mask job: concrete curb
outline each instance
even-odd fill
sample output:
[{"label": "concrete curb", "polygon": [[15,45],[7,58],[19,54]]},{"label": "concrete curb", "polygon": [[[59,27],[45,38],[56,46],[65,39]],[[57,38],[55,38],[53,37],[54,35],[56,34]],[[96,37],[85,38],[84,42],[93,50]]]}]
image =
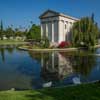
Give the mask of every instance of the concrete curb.
[{"label": "concrete curb", "polygon": [[17,47],[21,50],[29,51],[40,52],[46,52],[59,51],[65,52],[70,51],[77,51],[79,49],[77,48],[72,48],[60,49],[30,49],[19,47]]},{"label": "concrete curb", "polygon": [[[81,49],[82,48],[67,48],[61,49],[63,48],[58,49],[60,48],[52,49],[29,49],[22,47],[17,47],[21,50],[29,51],[40,52],[48,52],[57,51],[64,52],[73,51],[77,51]],[[92,47],[90,48],[99,48],[100,46],[100,45],[96,45]]]}]

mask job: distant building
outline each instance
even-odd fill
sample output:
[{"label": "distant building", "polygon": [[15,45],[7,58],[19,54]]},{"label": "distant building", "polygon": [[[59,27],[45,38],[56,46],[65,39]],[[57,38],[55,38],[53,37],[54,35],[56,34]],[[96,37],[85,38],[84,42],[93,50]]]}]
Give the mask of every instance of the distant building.
[{"label": "distant building", "polygon": [[60,43],[62,41],[67,41],[65,40],[70,41],[72,36],[71,35],[70,30],[72,27],[73,23],[79,20],[79,19],[69,16],[65,15],[61,13],[56,12],[51,10],[48,10],[45,12],[39,17],[41,22],[41,37],[45,37],[44,36],[48,37],[49,41],[55,43],[53,42]]}]

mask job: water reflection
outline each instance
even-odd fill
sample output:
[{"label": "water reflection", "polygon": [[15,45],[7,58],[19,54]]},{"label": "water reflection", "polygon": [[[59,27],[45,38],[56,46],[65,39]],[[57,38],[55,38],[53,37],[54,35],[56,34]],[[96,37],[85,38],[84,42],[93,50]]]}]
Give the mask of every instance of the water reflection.
[{"label": "water reflection", "polygon": [[5,62],[5,55],[4,48],[0,48],[1,57],[3,62]]},{"label": "water reflection", "polygon": [[[27,52],[21,51],[17,49],[16,50],[16,46],[3,46],[1,47],[0,48],[0,90],[5,90],[13,88],[20,89],[32,89],[31,83],[30,83],[32,79],[33,76],[32,75],[29,75],[25,72],[24,74],[21,70],[21,68],[24,69],[24,67],[27,68],[25,67],[26,65],[28,69],[28,66],[31,66],[31,62],[29,58],[30,58]],[[30,74],[30,70],[28,70],[26,71]],[[24,63],[27,62],[27,64]]]},{"label": "water reflection", "polygon": [[90,74],[92,69],[95,65],[95,58],[96,60],[95,56],[81,55],[81,57],[79,52],[78,51],[75,55],[75,51],[73,56],[72,54],[73,52],[68,53],[67,51],[67,53],[63,52],[65,53],[60,52],[62,53],[57,52],[47,53],[41,53],[29,52],[30,56],[34,59],[40,63],[41,63],[41,76],[43,79],[45,84],[45,82],[53,82],[54,87],[55,85],[68,84],[78,84],[85,81],[88,81],[87,78],[89,74]]},{"label": "water reflection", "polygon": [[[53,86],[60,86],[74,84],[80,84],[84,82],[88,82],[100,79],[100,70],[99,66],[100,62],[100,58],[98,57],[92,56],[88,56],[89,53],[94,53],[92,52],[81,51],[77,52],[57,52],[41,53],[29,51],[30,52],[18,50],[16,47],[17,46],[12,46],[2,47],[4,46],[0,47],[0,89],[9,89],[13,88],[22,89],[26,89],[39,88]],[[100,50],[95,51],[97,52],[100,53]]]},{"label": "water reflection", "polygon": [[45,80],[49,81],[50,80],[54,80],[63,79],[63,78],[71,73],[73,73],[72,65],[70,61],[70,59],[66,58],[59,53],[58,52],[48,53],[41,53],[29,52],[30,56],[34,59],[38,61],[40,64],[41,62],[41,74]]},{"label": "water reflection", "polygon": [[13,53],[14,49],[16,49],[16,46],[14,45],[3,45],[5,46],[0,46],[0,51],[2,60],[4,63],[6,59],[5,55],[6,51],[11,54]]},{"label": "water reflection", "polygon": [[68,55],[65,53],[63,53],[63,56],[66,58],[68,58],[68,57],[69,56],[69,59],[70,62],[73,68],[75,74],[76,73],[77,73],[87,77],[90,73],[92,69],[95,65],[96,63],[96,58],[98,57],[91,55],[86,55],[88,54],[92,54],[95,52],[84,52],[80,53],[82,52],[78,52],[73,55],[70,55],[71,56]]}]

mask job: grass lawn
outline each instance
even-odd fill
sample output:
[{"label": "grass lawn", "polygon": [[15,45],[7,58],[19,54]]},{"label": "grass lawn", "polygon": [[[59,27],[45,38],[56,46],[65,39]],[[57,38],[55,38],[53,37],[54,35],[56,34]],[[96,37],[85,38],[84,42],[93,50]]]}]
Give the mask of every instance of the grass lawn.
[{"label": "grass lawn", "polygon": [[26,42],[19,40],[20,41],[16,40],[18,41],[14,40],[0,40],[0,45],[4,45],[11,44],[25,44]]},{"label": "grass lawn", "polygon": [[39,90],[35,90],[23,91],[10,91],[12,90],[6,91],[1,91],[0,94],[0,100],[100,100],[100,83],[96,83],[94,84],[87,84],[76,86],[69,87],[59,88],[47,88]]}]

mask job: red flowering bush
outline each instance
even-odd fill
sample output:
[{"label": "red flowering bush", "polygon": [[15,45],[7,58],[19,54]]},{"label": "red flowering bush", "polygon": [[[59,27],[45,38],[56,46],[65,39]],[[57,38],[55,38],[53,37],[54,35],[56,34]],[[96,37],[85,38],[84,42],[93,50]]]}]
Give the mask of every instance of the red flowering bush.
[{"label": "red flowering bush", "polygon": [[63,41],[57,46],[60,48],[65,48],[70,46],[71,45],[70,42]]}]

